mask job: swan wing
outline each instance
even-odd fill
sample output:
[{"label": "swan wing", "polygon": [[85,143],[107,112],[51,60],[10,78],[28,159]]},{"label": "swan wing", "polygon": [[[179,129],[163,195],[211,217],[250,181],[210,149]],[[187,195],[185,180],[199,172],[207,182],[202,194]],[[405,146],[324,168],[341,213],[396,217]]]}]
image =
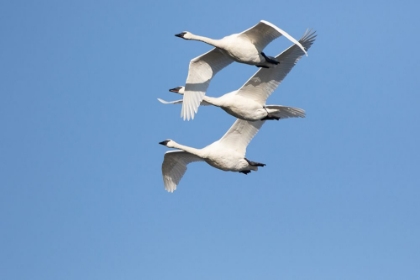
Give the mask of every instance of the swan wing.
[{"label": "swan wing", "polygon": [[[252,99],[264,105],[267,99],[278,86],[295,65],[304,54],[304,53],[297,45],[293,45],[275,57],[280,63],[278,66],[270,68],[261,68],[236,92],[241,96]],[[315,31],[307,30],[299,41],[306,49],[309,49],[315,40],[316,36]]]},{"label": "swan wing", "polygon": [[197,156],[184,151],[179,150],[167,151],[164,156],[164,160],[162,164],[162,173],[165,189],[169,192],[175,191],[178,184],[181,179],[185,173],[187,169],[187,165],[192,162],[199,161],[203,161],[203,159]]},{"label": "swan wing", "polygon": [[182,98],[181,100],[167,101],[164,100],[160,98],[157,98],[159,102],[163,103],[164,104],[178,104],[182,103]]},{"label": "swan wing", "polygon": [[258,24],[240,33],[240,36],[245,36],[249,39],[254,43],[258,50],[262,51],[268,44],[276,38],[281,36],[285,37],[295,44],[299,46],[304,53],[306,53],[305,48],[299,42],[286,32],[273,24],[265,20],[261,20]]},{"label": "swan wing", "polygon": [[245,156],[247,146],[259,130],[265,121],[252,121],[254,122],[238,119],[234,123],[221,139],[218,142],[219,145],[222,145],[227,148],[232,149],[236,151]]},{"label": "swan wing", "polygon": [[215,48],[210,51],[191,60],[189,65],[189,69],[183,99],[183,103],[181,113],[181,117],[185,120],[193,119],[204,96],[211,80],[216,73],[234,61],[224,54],[220,49]]},{"label": "swan wing", "polygon": [[[157,98],[159,102],[160,102],[164,104],[182,104],[183,102],[183,100],[182,99],[178,100],[170,101],[166,101],[160,98]],[[206,106],[211,105],[211,104],[203,100],[202,100],[200,104],[200,106]]]}]

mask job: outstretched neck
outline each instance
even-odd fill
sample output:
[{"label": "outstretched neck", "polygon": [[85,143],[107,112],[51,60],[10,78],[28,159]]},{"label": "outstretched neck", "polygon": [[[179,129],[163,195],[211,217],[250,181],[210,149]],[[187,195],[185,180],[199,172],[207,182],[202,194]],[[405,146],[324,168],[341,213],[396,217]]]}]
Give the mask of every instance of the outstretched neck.
[{"label": "outstretched neck", "polygon": [[201,157],[203,157],[203,154],[201,149],[198,149],[191,147],[179,144],[174,141],[173,140],[173,145],[172,143],[173,148],[176,148],[192,154]]},{"label": "outstretched neck", "polygon": [[190,38],[188,39],[193,40],[201,41],[203,42],[213,46],[216,47],[220,48],[223,47],[221,44],[220,40],[214,39],[209,38],[207,37],[191,34]]},{"label": "outstretched neck", "polygon": [[221,102],[220,98],[210,97],[208,96],[204,96],[203,98],[203,102],[204,101],[212,105],[219,107],[223,106],[222,102]]}]

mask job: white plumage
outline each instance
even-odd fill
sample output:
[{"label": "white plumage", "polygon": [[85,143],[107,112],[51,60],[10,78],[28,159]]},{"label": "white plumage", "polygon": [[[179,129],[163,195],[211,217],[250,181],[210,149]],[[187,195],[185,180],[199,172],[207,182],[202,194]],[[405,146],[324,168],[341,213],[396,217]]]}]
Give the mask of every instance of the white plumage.
[{"label": "white plumage", "polygon": [[165,189],[170,192],[174,191],[185,172],[189,163],[197,161],[204,161],[216,168],[226,171],[240,172],[246,174],[252,171],[257,171],[259,166],[263,166],[266,164],[250,161],[245,158],[246,150],[249,143],[264,123],[264,121],[260,121],[250,122],[238,119],[234,123],[221,139],[201,149],[194,148],[179,144],[172,140],[168,139],[159,143],[168,147],[180,149],[173,151],[169,151],[165,153],[164,160],[162,164],[162,172]]},{"label": "white plumage", "polygon": [[256,25],[240,33],[230,35],[218,40],[196,35],[189,32],[183,32],[175,35],[187,40],[198,40],[216,47],[208,52],[191,60],[185,87],[185,93],[183,99],[181,114],[184,120],[188,120],[193,119],[199,105],[205,94],[211,80],[216,73],[234,61],[266,68],[272,67],[278,64],[275,58],[267,56],[263,53],[263,49],[274,39],[283,35],[295,44],[299,46],[304,53],[306,53],[305,48],[295,39],[287,33],[276,26],[266,21],[262,20]]},{"label": "white plumage", "polygon": [[[295,44],[284,51],[275,57],[281,64],[270,68],[261,68],[239,89],[217,98],[202,95],[201,105],[212,105],[220,107],[227,112],[237,118],[250,121],[272,119],[276,119],[294,117],[304,117],[305,113],[303,109],[278,105],[266,105],[266,100],[273,92],[298,61],[305,54],[299,46]],[[314,31],[306,31],[299,41],[299,45],[308,50],[314,42],[316,35]],[[185,95],[183,99],[170,102],[159,99],[158,100],[165,104],[185,104],[187,94],[186,87],[178,87],[170,90],[170,91]],[[190,94],[189,96],[198,97]]]}]

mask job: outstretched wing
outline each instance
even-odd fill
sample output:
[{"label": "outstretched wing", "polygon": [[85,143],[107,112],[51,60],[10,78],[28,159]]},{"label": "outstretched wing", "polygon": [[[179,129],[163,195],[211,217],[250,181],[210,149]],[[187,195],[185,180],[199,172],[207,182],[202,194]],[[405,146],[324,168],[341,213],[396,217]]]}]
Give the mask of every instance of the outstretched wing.
[{"label": "outstretched wing", "polygon": [[160,102],[164,104],[180,104],[184,101],[182,99],[180,100],[170,101],[166,101],[160,98],[157,98],[159,102]]},{"label": "outstretched wing", "polygon": [[219,145],[222,145],[238,152],[245,156],[247,146],[259,130],[265,121],[252,121],[254,122],[238,119],[234,123],[221,139],[218,142]]},{"label": "outstretched wing", "polygon": [[[249,79],[237,92],[241,96],[252,99],[263,105],[265,104],[267,99],[291,70],[304,54],[304,53],[297,45],[293,45],[284,51],[275,58],[281,63],[275,67],[269,68],[262,68],[256,72],[254,76]],[[315,40],[316,36],[315,31],[306,31],[302,38],[298,41],[307,49],[309,49]]]},{"label": "outstretched wing", "polygon": [[240,34],[249,38],[256,46],[259,50],[263,50],[271,41],[278,37],[282,36],[282,35],[301,48],[303,52],[307,53],[306,52],[303,46],[299,42],[286,32],[273,24],[262,19],[258,24],[244,31]]},{"label": "outstretched wing", "polygon": [[197,111],[201,101],[205,95],[207,89],[211,80],[217,72],[233,62],[231,58],[223,54],[223,52],[219,49],[215,48],[210,51],[191,60],[189,66],[188,76],[186,82],[181,113],[181,117],[185,120],[194,119],[194,116]]},{"label": "outstretched wing", "polygon": [[174,151],[169,151],[165,153],[164,160],[162,164],[162,172],[165,189],[169,192],[175,191],[178,184],[182,177],[185,173],[187,169],[187,165],[192,162],[204,160],[199,157],[181,150],[172,150]]},{"label": "outstretched wing", "polygon": [[[166,101],[160,98],[157,98],[159,102],[160,102],[164,104],[182,104],[183,102],[183,100],[182,99],[178,100],[170,101]],[[200,106],[206,106],[211,105],[211,104],[203,100],[202,100],[200,104]]]}]

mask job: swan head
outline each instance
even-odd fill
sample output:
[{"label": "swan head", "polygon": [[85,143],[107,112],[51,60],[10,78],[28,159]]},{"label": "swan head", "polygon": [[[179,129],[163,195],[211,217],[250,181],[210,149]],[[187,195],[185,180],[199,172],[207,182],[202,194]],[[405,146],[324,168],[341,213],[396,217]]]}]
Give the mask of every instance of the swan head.
[{"label": "swan head", "polygon": [[172,148],[173,146],[174,141],[170,139],[169,139],[159,142],[159,144]]},{"label": "swan head", "polygon": [[185,91],[185,87],[181,86],[179,87],[178,87],[170,89],[168,90],[171,92],[177,93],[183,95]]},{"label": "swan head", "polygon": [[174,35],[177,37],[179,37],[187,40],[191,39],[191,35],[193,34],[189,33],[191,32],[186,31],[182,32]]}]

